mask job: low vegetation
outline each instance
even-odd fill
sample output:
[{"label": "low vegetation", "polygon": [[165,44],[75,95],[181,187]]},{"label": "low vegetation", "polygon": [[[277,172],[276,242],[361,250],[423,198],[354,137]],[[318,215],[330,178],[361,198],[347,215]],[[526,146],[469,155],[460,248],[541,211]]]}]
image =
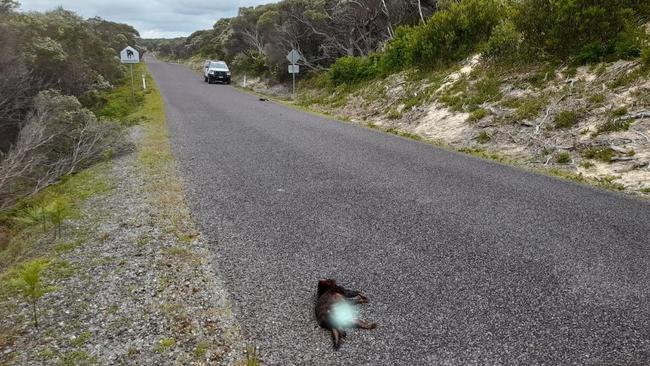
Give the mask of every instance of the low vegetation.
[{"label": "low vegetation", "polygon": [[527,62],[550,59],[580,64],[639,57],[648,37],[637,21],[639,17],[648,19],[648,7],[633,0],[603,1],[583,0],[553,4],[545,0],[525,0],[514,2],[495,0],[465,0],[446,3],[424,24],[404,27],[397,30],[394,38],[388,42],[384,50],[361,58],[343,58],[334,63],[328,73],[333,84],[349,83],[398,72],[406,68],[433,68],[462,60],[477,51],[484,51],[484,57],[493,62]]},{"label": "low vegetation", "polygon": [[590,148],[582,152],[582,156],[588,159],[593,159],[608,163],[612,161],[612,158],[617,154],[614,150],[610,148],[605,148],[593,147],[595,148]]},{"label": "low vegetation", "polygon": [[53,291],[56,288],[44,285],[42,278],[42,273],[48,267],[48,262],[43,260],[32,260],[21,265],[18,270],[14,278],[12,278],[10,284],[32,307],[32,318],[34,327],[38,327],[38,321],[37,304],[39,300],[46,294]]},{"label": "low vegetation", "polygon": [[570,128],[576,125],[579,121],[580,113],[576,111],[561,111],[555,118],[554,122],[555,128],[561,129],[565,129]]}]

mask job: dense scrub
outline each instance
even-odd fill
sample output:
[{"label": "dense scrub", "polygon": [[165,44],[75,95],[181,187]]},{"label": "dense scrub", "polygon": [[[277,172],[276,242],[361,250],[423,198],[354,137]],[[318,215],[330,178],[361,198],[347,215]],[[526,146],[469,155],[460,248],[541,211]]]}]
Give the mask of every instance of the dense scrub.
[{"label": "dense scrub", "polygon": [[485,57],[495,61],[537,62],[542,61],[565,62],[577,64],[635,58],[641,55],[649,38],[642,28],[643,23],[649,20],[647,2],[632,0],[520,0],[516,1],[494,0],[461,0],[441,9],[430,17],[425,24],[400,28],[382,51],[368,57],[338,59],[327,74],[334,84],[348,83],[377,76],[384,76],[409,68],[433,68],[457,62],[475,52],[483,51]]},{"label": "dense scrub", "polygon": [[108,102],[102,95],[124,77],[126,71],[116,56],[123,47],[134,44],[139,38],[137,31],[130,26],[106,21],[99,18],[83,19],[74,13],[61,8],[45,13],[32,12],[22,13],[16,11],[18,4],[10,0],[0,0],[0,102],[0,209],[12,204],[21,197],[32,194],[65,176],[123,149],[123,126],[113,115],[102,114],[113,119],[99,118],[91,110],[100,111]]}]

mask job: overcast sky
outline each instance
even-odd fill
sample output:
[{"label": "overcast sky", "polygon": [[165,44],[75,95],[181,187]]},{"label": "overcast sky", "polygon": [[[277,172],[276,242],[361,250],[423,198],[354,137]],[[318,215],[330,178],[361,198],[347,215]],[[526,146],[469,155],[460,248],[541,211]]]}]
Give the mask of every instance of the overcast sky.
[{"label": "overcast sky", "polygon": [[33,10],[40,11],[50,10],[60,6],[73,11],[87,18],[98,16],[108,20],[130,24],[138,30],[143,38],[169,38],[188,35],[194,31],[204,29],[209,29],[219,18],[236,16],[238,8],[273,2],[275,0],[19,0],[22,10],[27,11]]}]

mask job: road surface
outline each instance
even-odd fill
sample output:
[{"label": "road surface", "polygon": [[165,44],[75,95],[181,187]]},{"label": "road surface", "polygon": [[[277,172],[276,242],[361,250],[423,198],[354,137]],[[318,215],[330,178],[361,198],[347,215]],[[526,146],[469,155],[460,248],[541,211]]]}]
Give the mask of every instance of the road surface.
[{"label": "road surface", "polygon": [[[650,365],[650,203],[450,152],[424,144],[289,109],[226,86],[204,84],[201,76],[182,66],[150,61],[149,66],[164,96],[173,147],[184,175],[190,206],[217,259],[216,267],[224,276],[248,338],[260,347],[264,362],[273,365],[517,365],[601,364]],[[315,327],[312,311],[317,279],[333,277],[346,286],[365,291],[372,301],[361,309],[363,317],[381,324],[374,331],[351,330],[340,351],[334,353],[328,333]]]}]

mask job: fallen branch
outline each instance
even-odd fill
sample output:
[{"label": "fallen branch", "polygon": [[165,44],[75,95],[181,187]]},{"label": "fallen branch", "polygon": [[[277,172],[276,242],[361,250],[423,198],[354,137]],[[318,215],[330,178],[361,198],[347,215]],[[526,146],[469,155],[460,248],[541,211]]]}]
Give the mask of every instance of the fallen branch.
[{"label": "fallen branch", "polygon": [[650,137],[649,137],[646,135],[638,131],[635,131],[633,130],[631,131],[645,138],[647,142],[650,142]]},{"label": "fallen branch", "polygon": [[548,108],[547,108],[545,116],[539,124],[535,126],[535,134],[539,134],[541,128],[544,124],[548,118],[549,115],[552,108],[563,100],[567,97],[567,94],[564,94],[554,102],[550,103]]}]

